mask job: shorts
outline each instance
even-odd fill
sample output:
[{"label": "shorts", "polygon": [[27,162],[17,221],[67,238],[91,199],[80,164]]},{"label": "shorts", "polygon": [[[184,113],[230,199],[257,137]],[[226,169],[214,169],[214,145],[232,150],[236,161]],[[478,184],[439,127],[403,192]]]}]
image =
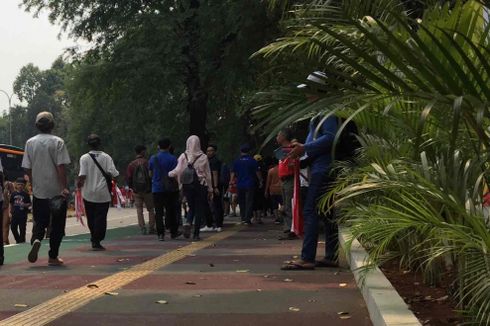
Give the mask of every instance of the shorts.
[{"label": "shorts", "polygon": [[270,198],[272,205],[272,209],[275,210],[279,208],[279,206],[283,204],[283,200],[282,195],[271,195]]}]

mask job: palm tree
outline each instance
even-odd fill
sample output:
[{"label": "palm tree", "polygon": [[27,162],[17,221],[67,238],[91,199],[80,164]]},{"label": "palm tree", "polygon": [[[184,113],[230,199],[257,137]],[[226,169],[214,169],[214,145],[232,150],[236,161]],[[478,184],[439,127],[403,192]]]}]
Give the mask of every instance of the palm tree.
[{"label": "palm tree", "polygon": [[375,266],[396,255],[409,267],[424,268],[431,281],[436,281],[442,270],[452,265],[457,274],[454,294],[462,308],[467,310],[472,320],[482,324],[490,323],[490,232],[482,200],[490,141],[487,128],[490,124],[490,28],[486,3],[473,0],[442,4],[437,1],[425,1],[426,10],[421,18],[414,19],[407,12],[403,2],[382,0],[374,1],[315,1],[293,7],[290,16],[286,17],[287,30],[286,35],[260,50],[256,55],[271,59],[272,64],[284,58],[301,58],[326,73],[324,88],[314,103],[307,103],[299,90],[284,87],[257,94],[260,104],[254,110],[258,128],[274,132],[281,127],[318,114],[343,116],[348,119],[339,129],[343,129],[349,119],[354,119],[362,129],[360,139],[364,147],[355,167],[339,164],[339,176],[332,190],[324,196],[323,209],[331,209],[326,205],[331,197],[343,212],[345,222],[351,225],[352,232],[370,248],[370,260]]}]

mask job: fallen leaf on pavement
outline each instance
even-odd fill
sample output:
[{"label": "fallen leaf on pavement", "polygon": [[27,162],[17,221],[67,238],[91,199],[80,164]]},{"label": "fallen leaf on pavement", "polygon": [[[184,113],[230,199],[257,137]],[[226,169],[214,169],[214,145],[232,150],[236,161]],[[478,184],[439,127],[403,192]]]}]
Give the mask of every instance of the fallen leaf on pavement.
[{"label": "fallen leaf on pavement", "polygon": [[293,282],[293,280],[288,278],[284,279],[284,282]]},{"label": "fallen leaf on pavement", "polygon": [[161,304],[168,304],[168,301],[164,300],[159,300],[154,303]]},{"label": "fallen leaf on pavement", "polygon": [[289,307],[289,311],[295,312],[299,312],[301,310],[299,308],[295,307]]},{"label": "fallen leaf on pavement", "polygon": [[188,281],[184,284],[191,285],[196,285],[196,283],[191,281]]},{"label": "fallen leaf on pavement", "polygon": [[88,284],[87,287],[93,289],[98,288],[100,287],[96,284]]},{"label": "fallen leaf on pavement", "polygon": [[107,295],[112,296],[116,296],[120,293],[114,292],[106,292],[103,294]]},{"label": "fallen leaf on pavement", "polygon": [[216,266],[212,263],[210,263],[209,265],[210,267],[214,267]]},{"label": "fallen leaf on pavement", "polygon": [[338,315],[349,315],[349,312],[339,311],[341,312],[337,312]]},{"label": "fallen leaf on pavement", "polygon": [[350,319],[351,319],[351,316],[347,315],[343,315],[338,317],[343,320]]},{"label": "fallen leaf on pavement", "polygon": [[347,285],[347,283],[339,283],[339,287],[346,287]]},{"label": "fallen leaf on pavement", "polygon": [[250,271],[248,270],[236,270],[237,273],[247,273]]},{"label": "fallen leaf on pavement", "polygon": [[255,290],[258,292],[262,292],[264,290],[260,289]]},{"label": "fallen leaf on pavement", "polygon": [[199,297],[201,297],[203,296],[199,294],[197,294],[195,295],[193,296],[197,298]]},{"label": "fallen leaf on pavement", "polygon": [[15,304],[14,307],[24,308],[29,306],[26,304]]},{"label": "fallen leaf on pavement", "polygon": [[439,302],[444,301],[448,299],[448,295],[444,295],[446,296],[441,297],[435,300]]}]

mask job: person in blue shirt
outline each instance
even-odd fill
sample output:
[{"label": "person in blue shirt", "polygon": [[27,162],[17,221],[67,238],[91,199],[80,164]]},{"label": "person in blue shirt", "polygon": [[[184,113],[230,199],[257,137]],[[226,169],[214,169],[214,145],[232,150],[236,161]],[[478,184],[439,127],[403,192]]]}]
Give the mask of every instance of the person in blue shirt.
[{"label": "person in blue shirt", "polygon": [[[155,218],[158,240],[164,242],[165,226],[169,227],[172,239],[176,238],[182,234],[179,231],[178,211],[179,201],[179,191],[177,181],[173,178],[168,177],[168,173],[174,169],[177,165],[177,158],[169,152],[171,142],[167,137],[158,142],[158,153],[152,156],[149,161],[149,168],[151,172],[152,180],[152,191],[154,200],[155,212]],[[165,224],[163,219],[164,213],[165,212]]]},{"label": "person in blue shirt", "polygon": [[230,179],[234,181],[235,175],[237,180],[236,184],[238,195],[238,201],[240,209],[240,213],[242,224],[252,225],[251,219],[253,214],[254,197],[256,188],[261,186],[263,182],[258,162],[250,155],[250,147],[247,145],[242,145],[240,149],[240,158],[234,161]]},{"label": "person in blue shirt", "polygon": [[[320,216],[317,207],[319,198],[326,192],[329,185],[333,180],[330,171],[332,160],[332,148],[338,126],[336,117],[332,115],[326,119],[320,116],[313,118],[310,122],[308,135],[304,144],[297,142],[293,142],[293,148],[289,155],[294,158],[300,158],[306,154],[310,170],[310,182],[305,201],[303,205],[304,229],[304,237],[302,251],[300,260],[289,262],[281,268],[287,270],[296,270],[313,269],[316,267],[334,267],[338,266],[338,226],[332,213],[330,216]],[[319,222],[322,218],[325,223],[325,258],[316,262],[316,255],[319,232]],[[324,73],[316,72],[307,77],[310,83],[322,83],[325,77]],[[310,101],[315,100],[312,95],[307,95]]]}]

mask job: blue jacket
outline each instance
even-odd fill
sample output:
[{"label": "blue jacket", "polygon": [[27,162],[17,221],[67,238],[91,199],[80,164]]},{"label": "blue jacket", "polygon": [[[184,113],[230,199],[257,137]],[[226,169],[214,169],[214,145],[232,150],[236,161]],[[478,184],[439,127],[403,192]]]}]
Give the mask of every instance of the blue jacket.
[{"label": "blue jacket", "polygon": [[309,127],[309,132],[305,144],[305,151],[308,157],[311,161],[311,174],[322,173],[326,173],[329,169],[332,162],[332,157],[331,153],[332,147],[337,131],[337,119],[335,116],[331,116],[324,121],[317,134],[314,138],[317,126],[321,119],[311,119]]}]

